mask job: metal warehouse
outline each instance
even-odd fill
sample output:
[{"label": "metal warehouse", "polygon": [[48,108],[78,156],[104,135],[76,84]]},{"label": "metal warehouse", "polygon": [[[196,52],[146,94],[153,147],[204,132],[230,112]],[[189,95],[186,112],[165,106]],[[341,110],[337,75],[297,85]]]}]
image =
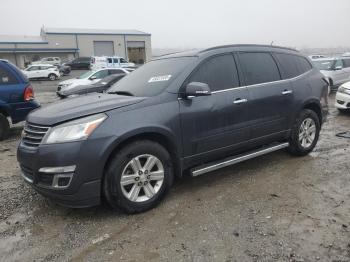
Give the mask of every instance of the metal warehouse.
[{"label": "metal warehouse", "polygon": [[50,28],[43,27],[39,36],[26,36],[0,35],[0,58],[9,60],[18,66],[22,68],[29,63],[48,56],[60,57],[62,61],[67,61],[77,57],[83,57],[108,55],[114,55],[123,57],[134,63],[141,64],[148,61],[151,57],[151,34],[135,30],[111,30],[89,29]]}]

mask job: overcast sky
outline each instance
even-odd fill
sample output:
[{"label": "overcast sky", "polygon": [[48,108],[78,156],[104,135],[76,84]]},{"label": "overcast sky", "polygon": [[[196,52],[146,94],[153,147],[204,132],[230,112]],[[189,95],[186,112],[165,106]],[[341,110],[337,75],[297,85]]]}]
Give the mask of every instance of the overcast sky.
[{"label": "overcast sky", "polygon": [[25,35],[39,35],[41,26],[52,27],[87,28],[114,29],[138,29],[152,34],[152,45],[156,48],[196,48],[231,43],[258,43],[269,44],[274,40],[274,44],[299,48],[308,47],[327,47],[350,46],[350,0],[207,0],[198,1],[188,0],[86,0],[0,0],[0,34]]}]

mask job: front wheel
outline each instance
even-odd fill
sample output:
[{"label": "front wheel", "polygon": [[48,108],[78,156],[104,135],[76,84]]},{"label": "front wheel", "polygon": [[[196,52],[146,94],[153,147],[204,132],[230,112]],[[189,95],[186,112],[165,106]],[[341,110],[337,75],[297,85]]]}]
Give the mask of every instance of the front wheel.
[{"label": "front wheel", "polygon": [[170,155],[164,147],[157,143],[146,140],[134,142],[121,149],[113,158],[110,163],[105,174],[104,183],[104,194],[110,205],[114,208],[119,208],[128,213],[137,213],[146,211],[156,206],[170,189],[173,181],[173,169]]},{"label": "front wheel", "polygon": [[57,79],[57,76],[55,74],[51,74],[48,76],[49,80],[53,81]]},{"label": "front wheel", "polygon": [[288,151],[293,154],[299,156],[304,156],[308,154],[313,150],[317,143],[319,137],[320,129],[320,121],[317,114],[313,111],[308,109],[303,109],[300,113],[292,129],[291,134],[289,141],[290,145]]}]

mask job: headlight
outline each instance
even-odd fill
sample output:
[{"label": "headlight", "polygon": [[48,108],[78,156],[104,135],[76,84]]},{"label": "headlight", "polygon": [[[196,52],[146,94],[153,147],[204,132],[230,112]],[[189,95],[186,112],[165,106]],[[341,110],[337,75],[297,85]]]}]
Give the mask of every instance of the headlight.
[{"label": "headlight", "polygon": [[350,95],[350,89],[343,87],[345,86],[341,86],[338,88],[338,92],[341,93],[342,93]]},{"label": "headlight", "polygon": [[44,138],[43,140],[43,144],[59,143],[75,141],[87,139],[92,132],[108,117],[104,113],[83,118],[65,123],[52,128],[50,130]]}]

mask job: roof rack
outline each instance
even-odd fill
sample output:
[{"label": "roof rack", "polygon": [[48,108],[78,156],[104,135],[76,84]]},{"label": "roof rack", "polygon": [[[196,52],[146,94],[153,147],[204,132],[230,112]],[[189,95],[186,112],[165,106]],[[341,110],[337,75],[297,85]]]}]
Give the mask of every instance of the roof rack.
[{"label": "roof rack", "polygon": [[257,47],[262,47],[277,48],[289,50],[293,51],[297,51],[297,50],[293,48],[270,45],[266,45],[252,44],[233,44],[231,45],[225,45],[213,47],[201,50],[199,53],[201,53],[213,50],[222,48],[237,47],[250,47],[248,46]]}]

